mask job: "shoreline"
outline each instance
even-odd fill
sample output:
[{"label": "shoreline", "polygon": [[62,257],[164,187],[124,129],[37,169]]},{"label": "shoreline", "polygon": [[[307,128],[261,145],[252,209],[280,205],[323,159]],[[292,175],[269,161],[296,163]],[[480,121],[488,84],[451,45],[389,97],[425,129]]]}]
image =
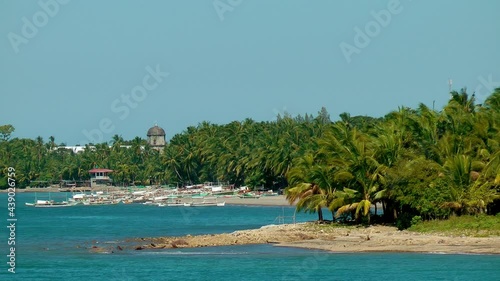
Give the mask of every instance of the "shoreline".
[{"label": "shoreline", "polygon": [[[46,188],[16,188],[16,193],[70,193],[72,192],[73,191],[69,189],[67,188],[50,187]],[[120,188],[114,187],[95,187],[91,189],[87,187],[82,187],[84,188],[74,188],[73,192],[78,192],[87,191],[85,192],[94,191],[120,191]],[[5,190],[0,190],[0,193],[7,193],[9,189],[3,189]]]},{"label": "shoreline", "polygon": [[262,196],[259,198],[250,198],[228,197],[224,197],[220,198],[220,201],[225,201],[226,205],[260,206],[281,206],[285,207],[288,206],[293,206],[296,204],[290,205],[286,199],[284,195],[278,195],[276,196]]},{"label": "shoreline", "polygon": [[[225,201],[226,205],[251,206],[280,206],[285,207],[289,206],[293,206],[296,204],[290,205],[286,199],[284,195],[277,195],[275,196],[262,196],[259,198],[250,198],[228,197],[221,196],[217,199],[221,202]],[[16,193],[71,193],[71,191],[63,190],[58,189],[60,188],[29,188],[25,189],[16,189]],[[98,187],[91,190],[94,191],[121,191],[122,189],[114,187]],[[0,192],[7,193],[7,190],[1,190]],[[75,189],[74,192],[80,192],[80,190]]]},{"label": "shoreline", "polygon": [[[260,244],[272,244],[279,247],[290,247],[321,250],[333,253],[396,252],[402,253],[406,252],[421,253],[452,254],[485,254],[500,255],[500,236],[488,237],[457,237],[440,234],[424,234],[407,231],[399,231],[396,227],[384,226],[355,227],[347,226],[332,227],[328,226],[322,226],[312,223],[303,223],[299,224],[269,225],[257,229],[236,231],[231,233],[173,237],[136,238],[127,240],[139,246],[132,246],[133,250],[157,250],[162,249],[166,250],[178,248],[188,248]],[[92,251],[99,253],[99,249],[93,248]]]}]

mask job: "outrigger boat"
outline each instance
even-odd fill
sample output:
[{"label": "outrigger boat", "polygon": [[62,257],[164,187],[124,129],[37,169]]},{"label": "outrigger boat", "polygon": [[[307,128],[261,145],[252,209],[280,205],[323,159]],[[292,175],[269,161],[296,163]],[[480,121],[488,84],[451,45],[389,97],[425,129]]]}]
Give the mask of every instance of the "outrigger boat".
[{"label": "outrigger boat", "polygon": [[261,197],[262,196],[252,193],[245,193],[238,195],[239,198],[244,199],[257,199]]},{"label": "outrigger boat", "polygon": [[197,207],[214,206],[221,207],[225,206],[225,202],[217,202],[217,197],[204,197],[202,202],[198,201],[187,202],[183,204],[184,206],[189,207]]},{"label": "outrigger boat", "polygon": [[160,207],[173,207],[184,206],[184,203],[179,199],[174,200],[176,201],[171,200],[165,201],[167,202],[158,203],[157,205]]},{"label": "outrigger boat", "polygon": [[74,199],[69,199],[69,201],[66,197],[66,199],[67,200],[58,202],[51,199],[51,195],[49,192],[49,196],[48,200],[40,200],[37,198],[37,194],[35,192],[35,198],[34,203],[25,203],[26,206],[35,207],[51,208],[56,207],[69,207],[74,206],[78,204]]},{"label": "outrigger boat", "polygon": [[66,207],[75,206],[76,204],[77,203],[72,203],[65,201],[60,202],[56,202],[52,200],[36,200],[36,202],[34,203],[25,203],[26,206],[39,207],[49,208],[56,207]]}]

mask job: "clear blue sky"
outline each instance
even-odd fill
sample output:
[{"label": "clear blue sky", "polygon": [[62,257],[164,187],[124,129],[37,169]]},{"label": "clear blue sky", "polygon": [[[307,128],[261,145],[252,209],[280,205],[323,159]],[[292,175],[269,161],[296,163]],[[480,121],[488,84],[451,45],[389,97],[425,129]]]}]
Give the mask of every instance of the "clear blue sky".
[{"label": "clear blue sky", "polygon": [[[100,131],[104,141],[109,141],[114,133],[130,139],[136,136],[146,137],[146,130],[156,122],[167,131],[167,139],[189,127],[205,120],[214,123],[224,123],[249,117],[257,121],[273,120],[276,114],[285,111],[292,114],[315,113],[324,105],[334,120],[343,112],[359,115],[382,116],[402,105],[414,107],[421,102],[440,109],[448,100],[448,78],[452,78],[455,90],[466,86],[472,91],[476,89],[480,102],[487,94],[492,82],[500,81],[500,0],[465,1],[461,0],[421,1],[400,0],[399,5],[391,0],[370,1],[296,0],[222,0],[188,1],[184,0],[122,1],[73,0],[64,5],[54,0],[40,0],[50,4],[45,9],[36,1],[0,0],[0,124],[13,124],[16,130],[12,137],[30,138],[55,136],[57,143],[64,142],[70,145],[89,142],[83,131],[93,132]],[[349,56],[344,55],[341,47],[343,43],[357,49]],[[156,81],[149,73],[158,66],[161,73]],[[131,96],[132,91],[138,99],[126,102],[121,96]],[[369,42],[362,40],[356,37],[368,36]],[[365,35],[358,35],[357,28]],[[376,14],[381,11],[378,21]]]}]

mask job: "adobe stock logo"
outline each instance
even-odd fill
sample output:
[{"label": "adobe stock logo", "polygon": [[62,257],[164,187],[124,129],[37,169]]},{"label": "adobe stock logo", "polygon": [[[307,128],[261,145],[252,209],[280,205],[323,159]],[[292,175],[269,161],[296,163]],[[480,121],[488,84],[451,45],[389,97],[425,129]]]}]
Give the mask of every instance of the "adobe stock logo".
[{"label": "adobe stock logo", "polygon": [[500,80],[494,81],[493,80],[493,75],[489,74],[486,79],[484,76],[477,76],[479,84],[474,88],[474,93],[478,102],[483,102],[487,99],[489,95],[493,93],[495,89],[500,87]]},{"label": "adobe stock logo", "polygon": [[365,24],[364,28],[362,29],[357,26],[354,27],[355,34],[353,40],[353,44],[346,43],[345,41],[341,42],[339,46],[347,62],[350,63],[354,54],[360,54],[362,49],[366,48],[371,42],[373,38],[377,37],[381,33],[382,29],[386,27],[391,23],[393,16],[401,13],[403,9],[399,0],[390,0],[387,4],[387,8],[379,11],[378,12],[372,11],[370,13],[373,19],[369,21]]},{"label": "adobe stock logo", "polygon": [[224,21],[224,14],[227,12],[231,12],[244,1],[242,0],[215,0],[213,3],[214,8],[221,22]]},{"label": "adobe stock logo", "polygon": [[7,36],[10,43],[15,53],[19,53],[19,46],[22,44],[28,44],[30,39],[32,39],[39,33],[39,29],[47,25],[49,21],[49,18],[53,18],[59,13],[60,9],[60,5],[66,5],[71,0],[41,0],[37,2],[41,9],[33,14],[31,20],[26,17],[22,17],[21,20],[23,24],[21,28],[21,35],[13,32],[9,32]]}]

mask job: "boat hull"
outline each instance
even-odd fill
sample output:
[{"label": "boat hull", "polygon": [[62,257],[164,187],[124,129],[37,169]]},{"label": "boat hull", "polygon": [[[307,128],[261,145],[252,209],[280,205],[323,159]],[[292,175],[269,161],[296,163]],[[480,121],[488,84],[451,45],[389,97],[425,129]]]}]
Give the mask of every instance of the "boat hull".
[{"label": "boat hull", "polygon": [[39,208],[49,208],[66,207],[70,207],[78,205],[76,204],[43,204],[29,203],[25,203],[26,206],[34,207]]}]

